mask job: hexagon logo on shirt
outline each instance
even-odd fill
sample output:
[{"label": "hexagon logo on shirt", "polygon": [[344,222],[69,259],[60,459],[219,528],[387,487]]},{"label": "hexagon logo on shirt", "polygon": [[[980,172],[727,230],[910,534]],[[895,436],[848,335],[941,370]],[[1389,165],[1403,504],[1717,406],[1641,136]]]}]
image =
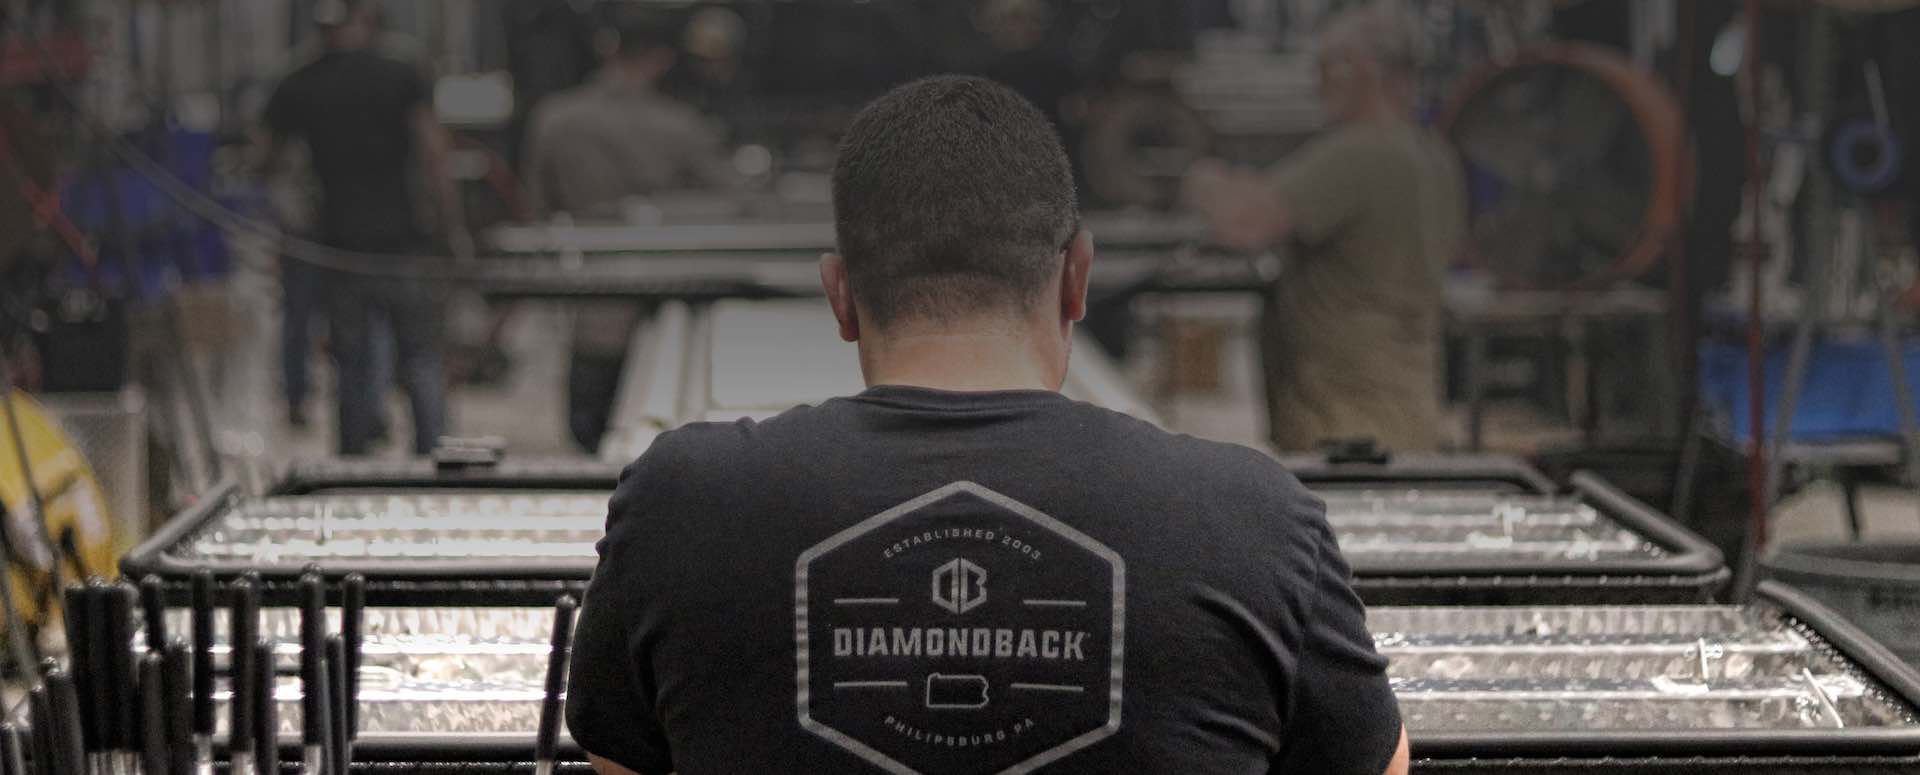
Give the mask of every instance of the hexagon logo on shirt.
[{"label": "hexagon logo on shirt", "polygon": [[902,775],[1016,774],[1033,772],[1116,733],[1122,724],[1125,564],[1121,557],[1097,540],[1021,502],[972,482],[955,482],[866,519],[803,552],[796,563],[797,714],[802,727],[886,772]]}]

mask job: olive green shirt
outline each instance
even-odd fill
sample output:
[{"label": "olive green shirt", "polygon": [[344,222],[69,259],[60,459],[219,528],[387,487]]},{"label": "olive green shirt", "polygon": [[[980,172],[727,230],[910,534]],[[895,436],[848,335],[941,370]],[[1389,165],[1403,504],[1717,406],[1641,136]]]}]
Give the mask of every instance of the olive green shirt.
[{"label": "olive green shirt", "polygon": [[[530,160],[527,174],[533,206],[542,216],[564,212],[581,221],[618,220],[625,200],[691,189],[724,189],[735,183],[726,166],[723,130],[691,108],[648,87],[602,78],[547,98],[534,110],[529,138]],[[641,318],[641,306],[623,302],[600,302],[578,305],[573,327],[573,349],[607,358],[625,354],[629,334]]]},{"label": "olive green shirt", "polygon": [[1274,291],[1265,321],[1265,355],[1272,440],[1279,449],[1309,449],[1322,440],[1365,436],[1398,450],[1432,450],[1442,441],[1439,366],[1442,330],[1442,285],[1446,268],[1465,236],[1467,216],[1463,175],[1453,150],[1439,138],[1414,124],[1398,122],[1344,125],[1309,143],[1271,173],[1299,245]]},{"label": "olive green shirt", "polygon": [[566,212],[578,220],[618,218],[623,200],[688,189],[725,188],[733,183],[725,162],[724,131],[692,108],[644,86],[618,83],[604,77],[545,99],[534,111],[529,138],[530,156],[528,175],[534,208],[542,214]]}]

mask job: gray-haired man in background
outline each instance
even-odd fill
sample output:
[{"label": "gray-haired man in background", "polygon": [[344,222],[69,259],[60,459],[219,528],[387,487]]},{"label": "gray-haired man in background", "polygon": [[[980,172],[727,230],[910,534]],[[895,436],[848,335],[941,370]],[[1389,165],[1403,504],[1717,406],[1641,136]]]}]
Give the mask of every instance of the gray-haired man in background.
[{"label": "gray-haired man in background", "polygon": [[[535,209],[544,217],[564,213],[576,221],[618,221],[630,200],[679,190],[728,187],[733,181],[724,162],[723,131],[692,108],[658,91],[658,84],[676,61],[677,15],[650,9],[617,9],[601,32],[599,44],[607,55],[604,66],[591,82],[550,97],[536,107],[529,132],[529,160],[526,174]],[[575,441],[590,452],[596,449],[610,417],[629,335],[642,313],[639,305],[617,302],[581,304],[574,322],[569,371],[568,425]]]},{"label": "gray-haired man in background", "polygon": [[1336,16],[1320,38],[1321,99],[1335,126],[1267,172],[1232,170],[1215,161],[1196,165],[1187,178],[1187,201],[1208,216],[1219,242],[1258,249],[1290,239],[1295,245],[1288,268],[1269,299],[1262,332],[1271,439],[1278,449],[1308,449],[1334,438],[1370,437],[1398,450],[1431,450],[1442,446],[1439,368],[1443,277],[1466,232],[1464,177],[1452,148],[1412,120],[1417,42],[1407,19],[1370,7]]}]

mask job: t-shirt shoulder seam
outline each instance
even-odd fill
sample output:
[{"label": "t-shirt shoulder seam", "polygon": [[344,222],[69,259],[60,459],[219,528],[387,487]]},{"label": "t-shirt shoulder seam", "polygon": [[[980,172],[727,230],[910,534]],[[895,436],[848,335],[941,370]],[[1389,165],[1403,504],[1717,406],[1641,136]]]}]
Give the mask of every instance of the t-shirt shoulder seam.
[{"label": "t-shirt shoulder seam", "polygon": [[758,425],[758,421],[744,417],[736,420],[726,421],[699,421],[686,423],[660,434],[654,441],[654,446],[658,446],[665,442],[670,443],[675,451],[697,450],[718,440],[730,438],[734,435],[729,431],[735,431],[745,427],[749,428]]}]

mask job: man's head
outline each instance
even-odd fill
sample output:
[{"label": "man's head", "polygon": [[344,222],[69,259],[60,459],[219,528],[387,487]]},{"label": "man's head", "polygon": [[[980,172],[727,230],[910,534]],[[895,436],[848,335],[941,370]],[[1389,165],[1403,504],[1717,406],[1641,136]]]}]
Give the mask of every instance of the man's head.
[{"label": "man's head", "polygon": [[355,49],[371,46],[379,31],[379,10],[377,0],[322,0],[314,8],[314,20],[321,28],[329,46],[338,49]]},{"label": "man's head", "polygon": [[1363,118],[1378,110],[1404,111],[1409,107],[1418,59],[1418,42],[1408,21],[1400,14],[1380,6],[1367,6],[1341,13],[1332,18],[1323,30],[1318,41],[1321,97],[1326,111],[1333,120],[1343,122]]},{"label": "man's head", "polygon": [[595,41],[596,46],[608,66],[620,70],[624,75],[641,78],[650,82],[663,76],[675,62],[682,27],[677,14],[671,11],[617,2],[609,7]]},{"label": "man's head", "polygon": [[860,111],[843,137],[832,179],[839,253],[823,258],[822,275],[846,339],[869,345],[873,339],[994,333],[1034,342],[1063,371],[1070,324],[1084,315],[1087,274],[1092,255],[1091,238],[1079,230],[1073,171],[1054,129],[1036,107],[1004,86],[980,78],[947,76],[918,80],[895,89]]}]

